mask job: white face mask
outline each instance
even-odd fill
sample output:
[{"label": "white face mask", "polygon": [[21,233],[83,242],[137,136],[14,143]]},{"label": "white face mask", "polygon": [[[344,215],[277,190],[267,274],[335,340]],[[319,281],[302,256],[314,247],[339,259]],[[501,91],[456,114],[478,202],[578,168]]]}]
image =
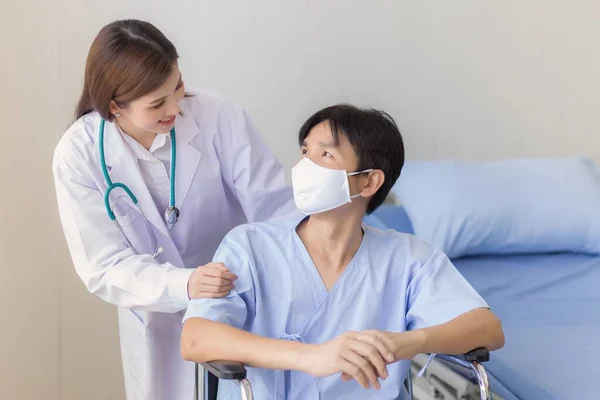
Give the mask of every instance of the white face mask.
[{"label": "white face mask", "polygon": [[347,176],[357,175],[363,173],[371,172],[373,169],[350,173],[343,170],[330,169],[319,166],[307,158],[303,158],[292,170],[292,181],[295,203],[299,210],[308,215],[315,214],[331,210],[351,202],[351,199],[360,196],[358,195],[350,196],[350,191]]}]

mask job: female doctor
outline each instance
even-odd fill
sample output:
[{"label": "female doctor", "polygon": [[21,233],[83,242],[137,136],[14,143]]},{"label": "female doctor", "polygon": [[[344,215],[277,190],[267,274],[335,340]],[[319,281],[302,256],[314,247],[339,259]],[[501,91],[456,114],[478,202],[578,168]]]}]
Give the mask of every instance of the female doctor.
[{"label": "female doctor", "polygon": [[121,350],[127,398],[145,400],[187,400],[193,397],[194,365],[181,360],[179,345],[183,312],[190,298],[226,296],[236,278],[225,266],[209,263],[225,233],[246,221],[261,221],[294,211],[293,194],[285,182],[282,166],[270,152],[245,112],[231,101],[208,91],[186,92],[177,61],[178,55],[174,46],[160,31],[147,22],[128,20],[111,23],[102,29],[92,44],[87,59],[83,92],[76,109],[76,121],[61,138],[54,155],[53,170],[61,221],[75,269],[90,292],[118,307]]}]

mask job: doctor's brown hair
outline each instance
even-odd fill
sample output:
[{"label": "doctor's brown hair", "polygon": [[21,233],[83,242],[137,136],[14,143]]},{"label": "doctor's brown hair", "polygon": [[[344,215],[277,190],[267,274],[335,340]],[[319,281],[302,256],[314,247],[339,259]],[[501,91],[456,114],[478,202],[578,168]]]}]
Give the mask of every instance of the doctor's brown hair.
[{"label": "doctor's brown hair", "polygon": [[113,117],[110,113],[110,103],[113,99],[120,108],[126,108],[128,103],[147,94],[160,87],[168,78],[178,57],[177,49],[157,28],[148,22],[130,19],[112,22],[101,29],[92,44],[87,57],[83,90],[75,111],[75,119],[96,110],[102,118],[112,122]]}]

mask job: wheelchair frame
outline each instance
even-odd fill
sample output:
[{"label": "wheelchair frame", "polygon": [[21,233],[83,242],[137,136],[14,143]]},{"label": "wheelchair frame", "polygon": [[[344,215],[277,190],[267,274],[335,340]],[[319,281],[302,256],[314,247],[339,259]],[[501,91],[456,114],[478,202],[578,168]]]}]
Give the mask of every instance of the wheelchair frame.
[{"label": "wheelchair frame", "polygon": [[[207,378],[209,372],[220,380],[235,380],[239,384],[241,392],[242,400],[254,400],[251,384],[247,378],[245,366],[237,362],[217,361],[200,364],[205,372],[201,378],[199,364],[196,364],[194,400],[201,400],[200,395],[200,381],[202,378],[203,383],[202,388],[204,400],[213,400],[208,398],[208,391]],[[492,400],[492,393],[488,375],[482,363],[489,361],[490,357],[489,351],[484,348],[479,348],[461,355],[436,354],[435,357],[444,361],[469,369],[476,378],[479,386],[481,400]],[[409,388],[409,392],[412,398],[412,388]]]}]

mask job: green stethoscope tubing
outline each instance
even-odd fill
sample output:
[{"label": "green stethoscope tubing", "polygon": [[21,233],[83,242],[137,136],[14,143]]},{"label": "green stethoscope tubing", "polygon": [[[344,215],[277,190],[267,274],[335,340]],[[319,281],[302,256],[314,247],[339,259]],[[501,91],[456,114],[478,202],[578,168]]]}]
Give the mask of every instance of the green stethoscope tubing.
[{"label": "green stethoscope tubing", "polygon": [[[137,198],[125,184],[121,183],[113,183],[108,173],[105,157],[104,142],[105,119],[101,119],[99,131],[99,152],[101,168],[106,182],[108,186],[104,196],[104,201],[107,212],[111,220],[115,221],[116,217],[110,206],[109,196],[112,191],[117,188],[123,189],[137,207],[139,207]],[[170,132],[171,144],[171,149],[170,172],[171,177],[170,182],[170,202],[169,207],[165,212],[165,219],[167,223],[172,224],[176,222],[179,215],[179,211],[175,204],[175,184],[176,162],[176,137],[175,128],[173,127]]]},{"label": "green stethoscope tubing", "polygon": [[[103,117],[100,123],[100,133],[98,138],[100,154],[100,164],[107,186],[106,193],[104,193],[104,204],[109,217],[117,227],[130,248],[135,252],[135,250],[121,226],[118,222],[110,204],[110,193],[115,189],[119,188],[124,190],[138,210],[144,221],[152,239],[152,245],[154,249],[152,257],[156,258],[162,253],[163,249],[159,246],[151,226],[138,203],[138,200],[130,189],[124,184],[119,182],[115,183],[110,178],[106,164],[106,159],[104,151],[104,127],[106,122]],[[177,163],[177,144],[175,140],[175,126],[171,130],[171,181],[169,207],[165,211],[165,220],[167,224],[172,225],[176,223],[179,216],[179,210],[175,205],[175,166]]]}]

